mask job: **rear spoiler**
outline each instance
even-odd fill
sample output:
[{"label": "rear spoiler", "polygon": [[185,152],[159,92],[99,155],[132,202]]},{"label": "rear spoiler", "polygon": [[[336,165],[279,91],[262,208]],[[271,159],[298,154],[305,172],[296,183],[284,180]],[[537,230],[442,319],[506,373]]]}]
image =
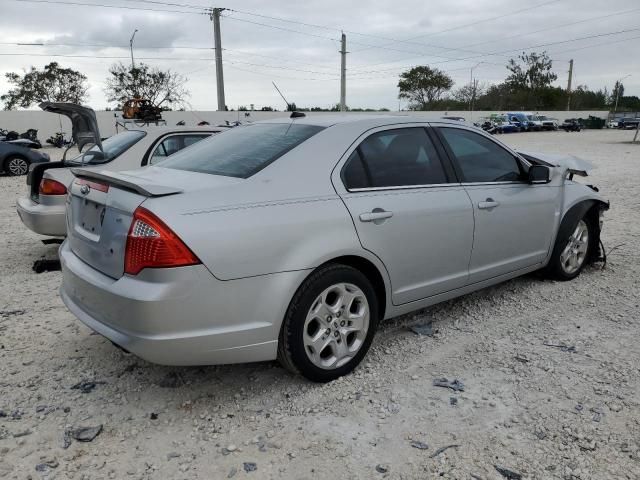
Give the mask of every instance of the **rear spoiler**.
[{"label": "rear spoiler", "polygon": [[39,105],[42,110],[48,112],[63,115],[69,118],[72,124],[72,138],[77,145],[80,152],[85,145],[97,145],[101,152],[103,151],[97,119],[94,110],[88,107],[84,107],[73,103],[57,102],[42,102]]},{"label": "rear spoiler", "polygon": [[129,175],[119,172],[96,171],[92,169],[78,168],[71,168],[71,172],[78,178],[90,180],[95,180],[127,190],[133,191],[139,194],[149,197],[154,197],[165,196],[181,193],[184,191],[178,188],[156,184],[145,180],[133,175]]}]

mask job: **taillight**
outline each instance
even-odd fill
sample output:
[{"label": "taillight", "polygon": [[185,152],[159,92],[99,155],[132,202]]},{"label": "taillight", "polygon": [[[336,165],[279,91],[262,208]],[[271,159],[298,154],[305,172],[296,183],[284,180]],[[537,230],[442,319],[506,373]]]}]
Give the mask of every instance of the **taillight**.
[{"label": "taillight", "polygon": [[127,238],[125,254],[125,273],[136,276],[143,268],[167,268],[193,265],[201,263],[195,255],[177,236],[166,224],[155,215],[143,207],[139,207],[134,211],[133,220]]},{"label": "taillight", "polygon": [[65,185],[55,180],[45,178],[41,180],[39,187],[39,194],[46,195],[67,195],[67,189]]}]

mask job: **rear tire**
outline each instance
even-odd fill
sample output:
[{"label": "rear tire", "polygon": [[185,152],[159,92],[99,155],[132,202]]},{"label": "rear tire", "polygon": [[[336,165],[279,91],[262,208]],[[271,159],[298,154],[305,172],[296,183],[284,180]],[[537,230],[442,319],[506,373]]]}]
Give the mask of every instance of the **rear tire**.
[{"label": "rear tire", "polygon": [[278,347],[278,360],[286,368],[294,373],[298,373],[315,382],[328,382],[349,373],[357,366],[368,351],[376,331],[379,319],[378,300],[371,282],[359,271],[349,266],[338,264],[329,264],[312,273],[299,288],[289,306],[280,333]]},{"label": "rear tire", "polygon": [[5,172],[10,176],[18,176],[25,175],[28,173],[30,162],[24,158],[19,156],[11,156],[6,159],[3,167]]},{"label": "rear tire", "polygon": [[567,234],[557,238],[554,247],[550,261],[546,268],[547,275],[552,278],[563,281],[571,280],[577,277],[585,267],[589,260],[595,247],[596,236],[596,228],[591,217],[585,214]]}]

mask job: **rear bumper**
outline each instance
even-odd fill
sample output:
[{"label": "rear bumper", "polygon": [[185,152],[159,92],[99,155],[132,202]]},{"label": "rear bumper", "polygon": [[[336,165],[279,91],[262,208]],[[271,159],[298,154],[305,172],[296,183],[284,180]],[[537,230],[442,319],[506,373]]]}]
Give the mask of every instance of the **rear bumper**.
[{"label": "rear bumper", "polygon": [[55,236],[66,236],[65,205],[44,205],[36,203],[28,197],[23,197],[18,199],[16,206],[17,213],[25,226],[34,232],[42,235]]},{"label": "rear bumper", "polygon": [[251,362],[275,359],[280,325],[289,301],[306,272],[292,272],[228,281],[219,281],[202,265],[169,269],[146,269],[134,277],[126,275],[116,281],[102,274],[78,258],[65,241],[59,250],[63,273],[61,296],[68,309],[90,328],[132,353],[150,362],[168,365],[198,365]]}]

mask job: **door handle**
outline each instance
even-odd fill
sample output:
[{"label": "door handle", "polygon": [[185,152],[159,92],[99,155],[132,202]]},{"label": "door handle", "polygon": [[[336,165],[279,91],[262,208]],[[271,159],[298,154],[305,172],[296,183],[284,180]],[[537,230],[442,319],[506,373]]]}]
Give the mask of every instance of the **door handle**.
[{"label": "door handle", "polygon": [[387,219],[393,217],[393,212],[382,210],[384,209],[375,209],[371,212],[365,213],[360,214],[359,217],[360,221],[365,222],[375,222]]},{"label": "door handle", "polygon": [[499,201],[495,201],[491,198],[487,198],[486,200],[478,203],[478,208],[481,209],[491,209],[496,207],[500,205]]}]

